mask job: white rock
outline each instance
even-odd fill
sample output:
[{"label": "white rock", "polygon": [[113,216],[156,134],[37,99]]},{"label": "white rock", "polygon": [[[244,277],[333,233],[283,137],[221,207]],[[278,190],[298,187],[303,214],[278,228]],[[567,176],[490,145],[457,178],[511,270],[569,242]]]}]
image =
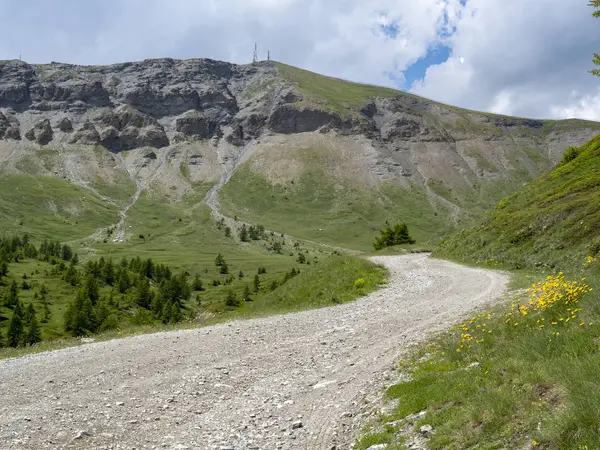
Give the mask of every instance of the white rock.
[{"label": "white rock", "polygon": [[422,427],[421,425],[420,431],[421,435],[426,438],[430,438],[435,432],[432,426],[430,425],[423,425]]}]

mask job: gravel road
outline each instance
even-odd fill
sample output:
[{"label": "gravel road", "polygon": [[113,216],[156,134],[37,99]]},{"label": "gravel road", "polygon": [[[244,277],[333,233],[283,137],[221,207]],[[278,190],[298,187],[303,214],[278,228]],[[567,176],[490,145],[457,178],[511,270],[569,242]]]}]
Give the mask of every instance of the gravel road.
[{"label": "gravel road", "polygon": [[393,376],[392,367],[408,346],[444,328],[469,312],[497,299],[505,292],[508,277],[501,273],[465,267],[419,255],[373,257],[374,262],[386,265],[392,273],[390,285],[355,302],[324,309],[224,324],[194,330],[139,336],[0,361],[0,449],[280,449],[341,450],[349,448],[360,425],[371,412],[382,385]]}]

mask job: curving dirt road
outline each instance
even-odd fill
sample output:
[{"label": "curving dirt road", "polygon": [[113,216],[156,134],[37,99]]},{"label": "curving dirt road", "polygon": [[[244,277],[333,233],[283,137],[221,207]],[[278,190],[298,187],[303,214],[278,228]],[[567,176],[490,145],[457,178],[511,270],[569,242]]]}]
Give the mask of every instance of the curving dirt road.
[{"label": "curving dirt road", "polygon": [[420,255],[373,257],[390,269],[393,278],[387,287],[355,302],[330,308],[232,323],[194,330],[147,335],[89,345],[15,359],[0,361],[0,449],[281,449],[340,450],[349,448],[359,425],[372,410],[369,400],[377,396],[384,377],[389,377],[393,366],[408,346],[445,327],[467,313],[497,299],[504,293],[508,277],[501,273],[465,267]]}]

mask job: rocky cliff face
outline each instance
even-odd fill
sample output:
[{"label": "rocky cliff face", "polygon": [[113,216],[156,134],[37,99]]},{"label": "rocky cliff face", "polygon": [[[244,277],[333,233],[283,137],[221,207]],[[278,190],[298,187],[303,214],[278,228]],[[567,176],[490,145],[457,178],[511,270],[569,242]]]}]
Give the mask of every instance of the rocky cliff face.
[{"label": "rocky cliff face", "polygon": [[[178,142],[223,139],[236,146],[242,146],[265,133],[289,134],[333,130],[346,134],[363,134],[388,146],[402,147],[415,142],[453,142],[471,139],[476,136],[488,141],[501,140],[507,135],[528,133],[541,137],[545,122],[465,112],[400,93],[397,97],[366,99],[363,107],[343,115],[307,98],[291,83],[280,75],[277,64],[269,62],[243,66],[203,59],[187,60],[158,59],[104,66],[79,66],[56,63],[35,66],[19,61],[0,61],[0,140],[26,140],[44,146],[52,143],[100,145],[114,152],[143,147],[163,148]],[[591,129],[584,126],[581,139],[573,139],[580,144],[591,137]]]},{"label": "rocky cliff face", "polygon": [[115,152],[141,147],[166,147],[172,143],[220,138],[239,146],[269,130],[278,133],[294,133],[312,131],[330,123],[338,126],[341,122],[340,117],[325,111],[293,108],[286,106],[302,99],[280,78],[276,67],[270,63],[242,66],[207,60],[192,60],[180,61],[162,59],[100,67],[85,67],[57,63],[34,66],[16,60],[0,63],[0,139],[13,140],[25,139],[45,146],[52,142],[103,146]]},{"label": "rocky cliff face", "polygon": [[348,134],[364,134],[387,143],[400,141],[423,142],[451,142],[468,139],[477,134],[488,140],[496,140],[515,130],[528,130],[537,133],[545,126],[541,121],[468,113],[469,129],[451,126],[466,117],[452,108],[400,93],[394,98],[366,99],[362,109],[341,115],[313,102],[308,102],[293,84],[281,77],[276,64],[268,62],[243,66],[203,59],[187,60],[158,59],[104,66],[79,66],[56,63],[35,66],[19,61],[0,61],[0,139],[11,140],[25,139],[45,146],[52,142],[103,146],[114,152],[145,146],[159,148],[178,142],[223,138],[239,147],[266,132],[288,134],[327,130],[334,130]]},{"label": "rocky cliff face", "polygon": [[[557,162],[566,146],[583,144],[600,132],[599,123],[580,121],[545,121],[492,115],[450,107],[401,92],[350,83],[321,76],[270,61],[243,66],[203,59],[185,60],[159,59],[105,66],[79,66],[64,64],[31,65],[18,61],[0,61],[0,170],[57,176],[88,188],[96,181],[99,166],[108,180],[131,176],[140,189],[151,183],[176,200],[195,190],[196,182],[225,185],[241,163],[250,162],[253,170],[274,183],[291,185],[309,170],[309,153],[320,158],[320,168],[341,187],[349,185],[366,189],[376,198],[380,185],[391,182],[396,188],[424,190],[433,208],[441,214],[452,211],[454,222],[459,213],[483,210]],[[92,152],[107,149],[98,161]],[[123,157],[121,151],[143,149]],[[38,157],[38,150],[44,147],[46,158]]]}]

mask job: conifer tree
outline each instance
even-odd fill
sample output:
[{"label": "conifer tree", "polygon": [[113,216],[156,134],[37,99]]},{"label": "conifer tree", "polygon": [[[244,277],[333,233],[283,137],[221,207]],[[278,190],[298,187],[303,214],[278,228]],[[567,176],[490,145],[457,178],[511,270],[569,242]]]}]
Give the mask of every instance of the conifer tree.
[{"label": "conifer tree", "polygon": [[226,305],[231,307],[235,307],[239,306],[239,301],[234,291],[233,290],[229,290],[227,294],[227,295],[225,303]]},{"label": "conifer tree", "polygon": [[202,281],[199,276],[200,275],[195,275],[194,280],[192,283],[192,289],[195,291],[202,291],[204,290],[204,286]]},{"label": "conifer tree", "polygon": [[0,261],[0,279],[8,274],[8,263],[5,261]]},{"label": "conifer tree", "polygon": [[239,279],[243,279],[244,278],[244,274],[242,270],[240,270],[238,276]]},{"label": "conifer tree", "polygon": [[216,258],[215,260],[215,264],[217,267],[222,266],[225,262],[225,261],[221,253],[219,253]]},{"label": "conifer tree", "polygon": [[117,283],[117,287],[119,291],[119,293],[124,294],[130,287],[130,279],[128,273],[126,269],[121,269],[119,277]]},{"label": "conifer tree", "polygon": [[19,301],[18,292],[18,286],[15,280],[13,280],[10,285],[8,295],[5,300],[5,306],[9,307],[13,307],[16,306]]},{"label": "conifer tree", "polygon": [[246,284],[244,289],[243,296],[243,300],[247,302],[250,301],[252,301],[250,289],[248,284]]},{"label": "conifer tree", "polygon": [[221,266],[220,273],[223,274],[229,274],[229,271],[227,263],[224,262]]},{"label": "conifer tree", "polygon": [[166,324],[170,323],[172,309],[173,303],[170,299],[164,303],[161,315],[161,319],[164,324]]},{"label": "conifer tree", "polygon": [[51,311],[47,302],[43,304],[44,308],[44,314],[43,316],[42,323],[48,323],[48,322],[52,316],[52,315]]},{"label": "conifer tree", "polygon": [[23,323],[23,310],[20,301],[17,300],[9,325],[7,335],[7,339],[9,347],[17,347],[21,345],[23,341],[24,324]]},{"label": "conifer tree", "polygon": [[36,312],[34,307],[32,303],[29,303],[24,313],[24,320],[25,324],[29,324],[32,319],[36,316]]},{"label": "conifer tree", "polygon": [[242,224],[239,235],[241,241],[244,242],[248,242],[248,232],[247,228],[245,224]]},{"label": "conifer tree", "polygon": [[174,324],[175,324],[181,321],[182,317],[181,307],[180,306],[178,302],[174,302],[171,307],[170,315],[169,319],[169,323]]},{"label": "conifer tree", "polygon": [[27,345],[34,345],[41,342],[41,330],[37,319],[34,315],[29,322],[24,338],[24,343]]},{"label": "conifer tree", "polygon": [[253,284],[254,292],[257,293],[259,292],[260,288],[260,277],[257,275],[254,276]]},{"label": "conifer tree", "polygon": [[152,298],[150,288],[149,280],[146,278],[140,278],[137,284],[136,289],[135,296],[134,298],[136,303],[147,310],[150,306]]},{"label": "conifer tree", "polygon": [[90,300],[92,305],[95,305],[99,299],[99,289],[98,282],[94,275],[90,274],[86,276],[85,285],[85,296]]}]

